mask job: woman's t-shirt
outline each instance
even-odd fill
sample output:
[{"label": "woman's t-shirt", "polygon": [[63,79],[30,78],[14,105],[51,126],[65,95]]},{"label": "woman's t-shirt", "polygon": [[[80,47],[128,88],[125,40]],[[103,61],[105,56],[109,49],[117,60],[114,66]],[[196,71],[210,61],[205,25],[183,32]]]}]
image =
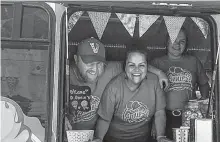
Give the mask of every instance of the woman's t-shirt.
[{"label": "woman's t-shirt", "polygon": [[110,126],[107,135],[120,139],[132,139],[143,136],[147,136],[149,131],[149,124],[151,119],[155,112],[161,110],[165,108],[165,97],[161,88],[160,87],[157,76],[153,74],[148,72],[147,79],[144,79],[139,88],[135,91],[131,91],[127,86],[125,82],[125,73],[122,73],[112,80],[107,86],[104,92],[99,106],[98,113],[101,118],[105,120],[110,121]]},{"label": "woman's t-shirt", "polygon": [[165,72],[169,80],[169,87],[166,93],[167,109],[170,110],[179,109],[183,109],[186,103],[189,99],[194,99],[195,97],[194,90],[195,92],[195,87],[196,83],[203,85],[207,83],[208,81],[205,71],[201,63],[196,57],[190,56],[185,56],[180,59],[174,60],[169,59],[168,56],[162,56],[164,57],[154,59],[151,63],[151,64]]}]

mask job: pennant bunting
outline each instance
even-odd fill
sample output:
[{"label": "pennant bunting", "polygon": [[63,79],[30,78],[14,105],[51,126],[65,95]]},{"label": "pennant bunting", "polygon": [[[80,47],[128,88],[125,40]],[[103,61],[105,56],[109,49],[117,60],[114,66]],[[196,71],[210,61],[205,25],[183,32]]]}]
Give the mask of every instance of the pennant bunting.
[{"label": "pennant bunting", "polygon": [[80,11],[73,13],[70,17],[68,23],[68,34],[70,32],[77,22],[81,16],[84,12],[85,11]]},{"label": "pennant bunting", "polygon": [[209,31],[208,33],[209,29],[209,26],[207,22],[201,18],[195,17],[191,17],[192,20],[196,23],[200,30],[203,34],[205,38],[207,38]]},{"label": "pennant bunting", "polygon": [[164,18],[168,33],[171,39],[171,42],[174,43],[174,41],[175,41],[178,34],[185,20],[185,17],[181,17],[169,16],[163,16],[163,18]]},{"label": "pennant bunting", "polygon": [[214,19],[217,24],[218,34],[219,46],[220,44],[220,14],[215,14],[217,15],[211,15]]},{"label": "pennant bunting", "polygon": [[107,24],[109,19],[111,15],[111,13],[101,12],[88,12],[88,14],[91,20],[94,27],[99,38],[100,40],[102,36]]},{"label": "pennant bunting", "polygon": [[136,18],[136,14],[128,14],[120,13],[116,13],[116,14],[126,29],[132,37],[133,37],[135,26]]},{"label": "pennant bunting", "polygon": [[141,37],[149,28],[160,16],[158,15],[139,15],[139,37]]}]

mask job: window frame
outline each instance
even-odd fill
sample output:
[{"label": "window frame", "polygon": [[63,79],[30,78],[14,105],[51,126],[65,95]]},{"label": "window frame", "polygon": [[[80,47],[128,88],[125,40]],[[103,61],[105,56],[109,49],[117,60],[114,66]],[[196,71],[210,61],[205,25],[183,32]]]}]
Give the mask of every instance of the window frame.
[{"label": "window frame", "polygon": [[[41,42],[47,42],[51,41],[52,35],[51,37],[50,31],[52,27],[52,24],[51,19],[54,19],[50,12],[54,11],[49,7],[49,9],[46,4],[41,2],[7,2],[2,2],[1,5],[13,5],[14,9],[13,15],[14,17],[12,29],[12,36],[9,38],[5,37],[1,37],[2,42],[3,40],[8,41],[6,40],[23,41],[27,41],[34,42],[32,41]],[[43,9],[48,15],[49,21],[48,26],[49,24],[48,31],[48,37],[47,39],[31,38],[23,38],[21,37],[22,27],[23,9],[25,7],[37,7]]]},{"label": "window frame", "polygon": [[[1,2],[1,5],[13,5],[14,7],[14,17],[16,17],[13,24],[12,29],[12,34],[11,38],[7,38],[1,37],[1,45],[5,45],[6,47],[12,45],[10,44],[20,45],[18,48],[14,47],[9,47],[9,49],[35,49],[46,50],[38,45],[47,46],[48,54],[48,62],[46,78],[46,90],[47,90],[45,94],[47,94],[47,112],[46,116],[45,133],[45,142],[50,142],[52,138],[52,120],[53,100],[53,92],[54,72],[54,63],[55,41],[55,30],[55,22],[56,18],[55,14],[53,10],[49,5],[44,2],[3,2],[5,1]],[[28,38],[20,38],[21,34],[22,13],[23,9],[22,6],[38,7],[46,11],[49,17],[49,24],[48,37],[45,41],[45,39]],[[21,48],[22,44],[27,45],[26,48]],[[35,46],[32,45],[37,45]]]},{"label": "window frame", "polygon": [[15,7],[14,3],[6,2],[8,3],[3,3],[0,5],[6,5],[14,7],[13,8],[13,21],[12,25],[11,29],[12,27],[11,36],[9,37],[3,37],[3,39],[1,35],[1,39],[10,40],[12,39],[13,33],[13,28],[15,20],[14,21],[15,14],[14,16],[15,12]]}]

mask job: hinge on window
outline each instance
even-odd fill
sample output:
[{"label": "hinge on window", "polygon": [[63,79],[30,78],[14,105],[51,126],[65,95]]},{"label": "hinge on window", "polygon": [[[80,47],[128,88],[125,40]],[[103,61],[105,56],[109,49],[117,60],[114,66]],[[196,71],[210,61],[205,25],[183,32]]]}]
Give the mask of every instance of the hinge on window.
[{"label": "hinge on window", "polygon": [[215,121],[217,121],[216,116],[217,113],[216,110],[213,110],[212,117]]},{"label": "hinge on window", "polygon": [[66,65],[66,75],[69,75],[69,65]]}]

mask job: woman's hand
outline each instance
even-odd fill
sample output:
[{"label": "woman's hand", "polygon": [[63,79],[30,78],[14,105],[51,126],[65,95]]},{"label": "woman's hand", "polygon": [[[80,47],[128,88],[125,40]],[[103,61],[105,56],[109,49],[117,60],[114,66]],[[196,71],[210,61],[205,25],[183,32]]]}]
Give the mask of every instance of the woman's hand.
[{"label": "woman's hand", "polygon": [[165,90],[168,89],[169,83],[167,76],[164,72],[160,71],[160,73],[158,77],[159,77],[159,81],[161,88]]},{"label": "woman's hand", "polygon": [[65,117],[65,130],[67,131],[68,130],[72,130],[72,127],[67,117]]}]

